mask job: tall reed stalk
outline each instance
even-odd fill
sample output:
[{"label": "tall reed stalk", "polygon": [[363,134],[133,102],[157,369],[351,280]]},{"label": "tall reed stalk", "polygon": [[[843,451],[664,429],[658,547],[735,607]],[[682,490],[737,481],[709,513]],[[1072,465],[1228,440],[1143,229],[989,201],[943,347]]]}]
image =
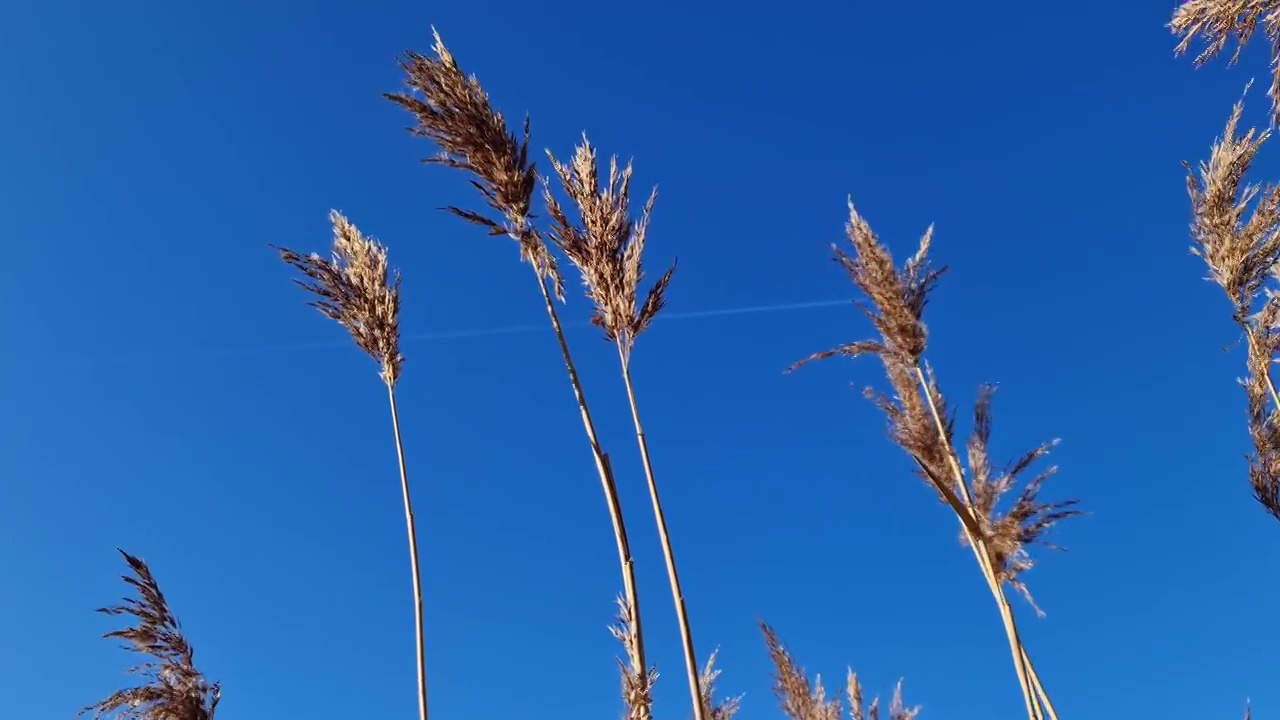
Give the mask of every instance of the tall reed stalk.
[{"label": "tall reed stalk", "polygon": [[406,92],[385,94],[386,98],[410,112],[417,122],[410,132],[432,141],[441,152],[427,161],[466,171],[493,215],[455,207],[446,210],[486,229],[491,236],[508,236],[518,243],[521,259],[531,265],[568,374],[606,500],[614,532],[624,588],[625,639],[629,660],[623,683],[631,716],[639,720],[651,716],[650,684],[652,677],[646,656],[638,590],[628,536],[609,456],[603,450],[553,297],[563,300],[563,286],[555,260],[542,236],[532,224],[532,202],[539,175],[529,156],[530,121],[525,119],[522,139],[509,129],[503,115],[495,109],[476,77],[466,75],[434,29],[434,58],[408,51],[399,63],[406,77]]},{"label": "tall reed stalk", "polygon": [[935,376],[923,357],[928,343],[923,314],[929,294],[946,268],[931,269],[927,257],[932,238],[932,227],[923,236],[916,254],[898,269],[891,254],[850,201],[847,230],[852,254],[833,244],[835,258],[869,302],[858,304],[880,334],[878,339],[853,342],[813,355],[791,367],[830,357],[874,355],[881,359],[893,396],[867,390],[867,395],[887,414],[891,437],[913,458],[923,478],[956,515],[962,526],[962,540],[971,548],[999,610],[1029,720],[1058,720],[1056,711],[1025,648],[1004,585],[1012,586],[1036,607],[1021,575],[1035,564],[1026,549],[1036,543],[1053,549],[1042,537],[1055,523],[1077,514],[1073,501],[1044,503],[1039,500],[1040,487],[1057,469],[1051,467],[1026,482],[1011,503],[1000,503],[1028,469],[1051,450],[1051,442],[1027,452],[1001,472],[994,470],[986,453],[991,430],[992,386],[982,386],[974,412],[974,427],[966,448],[969,470],[966,474],[953,439],[953,423]]},{"label": "tall reed stalk", "polygon": [[567,166],[548,153],[560,185],[575,206],[577,218],[571,221],[554,196],[549,182],[544,182],[544,198],[552,219],[550,238],[580,272],[594,311],[592,321],[616,347],[674,603],[680,631],[694,720],[706,720],[708,709],[703,701],[700,671],[685,600],[632,379],[631,358],[635,342],[665,305],[665,294],[675,270],[674,263],[649,290],[642,305],[638,305],[639,287],[643,279],[642,256],[657,191],[651,194],[637,221],[630,217],[631,164],[620,170],[615,157],[610,160],[608,182],[601,188],[596,152],[585,136]]},{"label": "tall reed stalk", "polygon": [[103,637],[125,641],[129,650],[150,657],[149,661],[131,668],[128,672],[146,679],[143,685],[119,690],[81,711],[92,714],[95,719],[113,717],[119,720],[213,720],[221,695],[220,683],[209,681],[194,663],[194,651],[147,564],[141,559],[119,550],[132,573],[121,577],[137,594],[137,598],[126,598],[121,605],[103,608],[97,612],[114,616],[129,615],[137,622],[132,626],[106,633]]},{"label": "tall reed stalk", "polygon": [[330,215],[334,235],[332,260],[315,254],[304,255],[286,248],[276,248],[284,262],[298,270],[307,279],[294,281],[317,298],[309,304],[347,329],[357,345],[381,365],[380,376],[387,390],[404,506],[413,587],[419,720],[428,720],[428,710],[425,659],[425,639],[421,573],[416,528],[401,432],[396,390],[403,362],[399,349],[400,274],[389,268],[386,248],[363,234],[335,209]]}]

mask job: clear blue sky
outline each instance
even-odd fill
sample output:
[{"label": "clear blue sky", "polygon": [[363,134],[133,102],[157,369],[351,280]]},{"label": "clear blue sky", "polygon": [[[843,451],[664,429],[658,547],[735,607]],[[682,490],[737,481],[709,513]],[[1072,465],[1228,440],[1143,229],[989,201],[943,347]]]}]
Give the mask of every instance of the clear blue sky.
[{"label": "clear blue sky", "polygon": [[[662,188],[650,246],[652,264],[680,256],[670,313],[851,298],[826,246],[841,236],[848,193],[901,256],[936,221],[936,258],[953,266],[930,309],[934,362],[954,403],[968,405],[980,381],[999,381],[995,454],[1007,458],[1044,439],[1063,438],[1052,496],[1080,498],[1091,514],[1057,535],[1071,551],[1048,556],[1028,578],[1049,618],[1024,617],[1029,646],[1065,717],[1236,718],[1250,696],[1260,718],[1278,716],[1280,528],[1248,498],[1239,357],[1226,303],[1189,253],[1181,160],[1201,159],[1248,77],[1267,73],[1264,53],[1251,53],[1244,68],[1199,70],[1171,57],[1170,2],[675,3],[339,3],[92,3],[47,0],[0,7],[0,192],[4,214],[0,353],[0,612],[0,693],[12,718],[61,719],[115,687],[131,658],[96,636],[113,625],[91,611],[120,597],[118,545],[150,561],[197,646],[199,664],[225,684],[224,716],[231,718],[410,718],[414,714],[412,621],[402,515],[385,403],[374,365],[305,301],[265,243],[323,251],[331,206],[386,243],[405,276],[404,329],[411,335],[534,325],[533,331],[404,343],[403,415],[424,543],[432,704],[438,718],[611,718],[619,712],[610,623],[618,582],[608,521],[568,388],[533,285],[512,247],[435,210],[474,197],[459,174],[415,162],[433,149],[403,132],[409,118],[378,95],[399,88],[398,52],[429,49],[431,23],[510,115],[532,112],[536,146],[567,153],[584,128],[603,151],[636,157],[638,182]],[[938,720],[1017,716],[1022,709],[996,613],[952,518],[923,488],[857,389],[881,378],[875,362],[832,362],[786,377],[780,371],[798,357],[869,332],[853,308],[831,307],[658,322],[636,350],[637,379],[702,653],[721,646],[724,690],[746,693],[743,720],[777,718],[756,617],[772,621],[809,669],[837,678],[850,663],[880,692],[904,676],[909,698]],[[578,325],[571,334],[630,508],[664,719],[686,714],[677,636],[611,348]],[[1255,91],[1249,118],[1265,118],[1265,94]],[[566,314],[581,322],[588,310],[576,293]],[[1258,168],[1280,179],[1275,147]]]}]

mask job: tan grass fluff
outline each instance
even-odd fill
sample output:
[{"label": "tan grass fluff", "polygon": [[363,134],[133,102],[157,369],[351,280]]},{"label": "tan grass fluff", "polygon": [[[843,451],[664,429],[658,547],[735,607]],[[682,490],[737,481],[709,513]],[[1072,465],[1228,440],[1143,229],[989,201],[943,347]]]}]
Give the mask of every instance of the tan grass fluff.
[{"label": "tan grass fluff", "polygon": [[104,608],[97,611],[109,615],[129,615],[137,621],[135,625],[106,633],[103,637],[124,640],[131,651],[149,656],[154,659],[132,668],[128,671],[145,679],[144,685],[119,690],[85,709],[81,713],[92,713],[94,718],[117,718],[121,720],[213,720],[221,696],[219,683],[210,683],[194,663],[194,651],[147,564],[140,559],[120,550],[132,574],[121,577],[137,594],[137,598],[126,598],[121,605]]}]

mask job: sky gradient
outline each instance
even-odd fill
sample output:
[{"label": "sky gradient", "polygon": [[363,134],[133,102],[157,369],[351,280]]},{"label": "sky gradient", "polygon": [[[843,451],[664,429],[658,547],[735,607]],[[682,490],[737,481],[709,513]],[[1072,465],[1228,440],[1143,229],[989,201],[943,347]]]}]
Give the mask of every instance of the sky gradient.
[{"label": "sky gradient", "polygon": [[[1195,71],[1163,26],[1175,3],[853,2],[444,3],[235,0],[214,4],[48,0],[0,5],[0,178],[6,258],[0,265],[0,542],[1,692],[8,717],[63,719],[118,686],[132,658],[98,636],[115,625],[92,611],[121,597],[119,546],[149,561],[196,647],[198,664],[224,684],[222,719],[414,717],[413,624],[403,520],[385,397],[375,367],[335,325],[312,310],[266,243],[324,252],[331,207],[386,244],[404,276],[402,414],[423,553],[432,711],[437,719],[617,718],[616,644],[606,631],[620,586],[609,524],[587,445],[537,291],[513,247],[437,210],[476,200],[461,174],[416,162],[435,149],[405,132],[411,118],[379,95],[400,88],[398,53],[429,50],[432,24],[511,118],[532,114],[535,147],[567,155],[584,129],[603,153],[635,158],[638,186],[660,185],[647,257],[654,269],[679,256],[668,312],[637,345],[633,368],[701,655],[720,647],[723,690],[745,694],[741,720],[778,719],[757,618],[771,622],[809,670],[836,679],[851,664],[871,691],[888,692],[899,677],[925,720],[1018,717],[1022,706],[998,616],[953,518],[925,489],[859,389],[881,381],[876,361],[833,361],[783,375],[797,358],[871,333],[828,249],[841,239],[848,195],[901,258],[935,222],[935,259],[951,267],[928,310],[932,361],[965,429],[978,383],[998,382],[993,451],[998,461],[1061,437],[1049,498],[1078,497],[1090,516],[1067,523],[1027,579],[1047,619],[1019,606],[1028,646],[1063,717],[1233,719],[1251,697],[1257,718],[1279,717],[1280,528],[1253,503],[1246,483],[1241,351],[1226,301],[1190,253],[1182,160],[1201,160],[1248,79],[1267,73],[1265,51]],[[566,319],[605,444],[617,467],[638,561],[661,718],[688,716],[678,637],[613,350],[585,323],[589,309],[572,276]],[[1279,148],[1261,157],[1258,179],[1280,179]],[[1252,91],[1248,120],[1266,121],[1262,87]]]}]

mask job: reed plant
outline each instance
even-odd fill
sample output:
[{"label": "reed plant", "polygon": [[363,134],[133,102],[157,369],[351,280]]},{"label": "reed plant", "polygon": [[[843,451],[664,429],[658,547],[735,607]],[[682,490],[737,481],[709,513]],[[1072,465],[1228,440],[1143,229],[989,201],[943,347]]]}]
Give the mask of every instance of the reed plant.
[{"label": "reed plant", "polygon": [[[1234,104],[1221,135],[1212,143],[1208,158],[1194,166],[1184,162],[1192,214],[1190,226],[1191,252],[1203,260],[1213,281],[1224,291],[1231,306],[1231,319],[1239,328],[1246,350],[1246,375],[1240,382],[1246,397],[1247,425],[1253,450],[1248,459],[1248,480],[1255,498],[1267,513],[1280,521],[1280,398],[1272,372],[1280,349],[1280,197],[1280,188],[1273,184],[1259,185],[1248,180],[1253,164],[1273,130],[1242,127],[1243,98]],[[1197,38],[1206,45],[1194,61],[1198,66],[1219,54],[1233,37],[1238,44],[1230,62],[1236,62],[1258,26],[1262,27],[1272,49],[1271,124],[1280,119],[1280,0],[1189,0],[1177,8],[1168,27],[1181,38],[1174,52],[1182,55]]]},{"label": "reed plant", "polygon": [[125,641],[125,649],[149,657],[147,661],[130,668],[128,672],[144,679],[143,684],[118,690],[81,711],[82,715],[90,712],[95,719],[112,718],[119,720],[213,720],[221,695],[220,683],[209,681],[194,663],[194,650],[149,567],[142,559],[119,550],[131,573],[121,577],[137,596],[125,598],[120,605],[101,608],[98,612],[112,616],[130,616],[134,623],[121,629],[108,632],[103,637]]},{"label": "reed plant", "polygon": [[994,386],[982,386],[975,407],[973,429],[966,446],[968,473],[964,468],[954,437],[954,422],[934,372],[924,358],[929,339],[923,316],[930,294],[947,268],[932,268],[928,258],[934,228],[926,229],[915,253],[899,269],[890,252],[850,200],[846,229],[850,250],[833,245],[834,258],[864,297],[859,306],[877,331],[877,338],[852,342],[812,355],[789,369],[823,358],[878,356],[893,394],[868,389],[866,394],[887,415],[890,437],[912,457],[919,475],[954,512],[962,527],[961,538],[972,550],[999,611],[1030,720],[1058,720],[1056,710],[1023,643],[1005,587],[1012,587],[1036,607],[1022,576],[1035,565],[1028,549],[1035,544],[1055,548],[1045,541],[1045,533],[1062,520],[1079,514],[1074,501],[1048,502],[1039,499],[1043,483],[1057,470],[1053,466],[1025,478],[1054,445],[1048,442],[1025,453],[1002,471],[996,471],[989,458],[988,447],[992,424],[991,403]]},{"label": "reed plant", "polygon": [[315,298],[309,304],[348,330],[357,345],[379,364],[381,377],[387,391],[400,478],[408,541],[414,605],[419,720],[428,720],[428,706],[425,663],[425,638],[421,572],[416,528],[401,432],[396,390],[404,359],[400,352],[400,273],[390,269],[386,247],[366,236],[342,214],[335,210],[329,214],[333,232],[332,257],[325,258],[317,254],[303,254],[287,248],[276,247],[283,262],[300,272],[303,278],[294,281]]},{"label": "reed plant", "polygon": [[[811,683],[806,673],[779,638],[772,627],[762,621],[760,625],[774,669],[773,690],[783,714],[790,720],[840,720],[846,709],[851,720],[880,720],[881,711],[878,697],[874,697],[869,706],[864,704],[863,688],[855,672],[850,668],[846,674],[844,703],[839,695],[829,696],[820,675]],[[902,681],[895,688],[888,710],[888,720],[914,720],[921,710],[917,707],[906,708],[902,694]]]}]

